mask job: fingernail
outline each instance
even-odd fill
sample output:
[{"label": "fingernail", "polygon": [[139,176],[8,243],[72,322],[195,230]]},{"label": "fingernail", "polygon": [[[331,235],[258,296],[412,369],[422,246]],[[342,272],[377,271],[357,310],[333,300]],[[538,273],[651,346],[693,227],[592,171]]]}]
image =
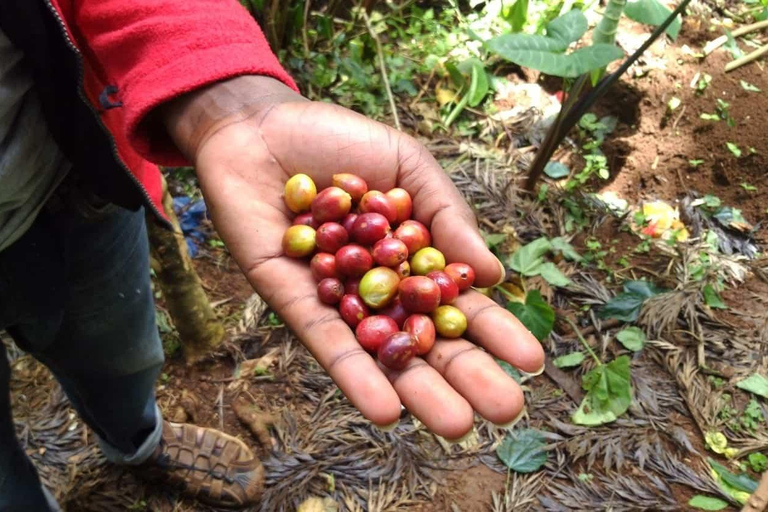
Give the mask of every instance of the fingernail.
[{"label": "fingernail", "polygon": [[383,426],[375,425],[374,426],[379,430],[386,433],[393,431],[398,425],[399,425],[400,421],[399,419],[394,422],[388,425]]},{"label": "fingernail", "polygon": [[501,272],[501,276],[498,282],[496,282],[494,286],[497,286],[503,283],[506,279],[506,269],[504,265],[501,261],[497,259]]},{"label": "fingernail", "polygon": [[522,371],[520,372],[530,377],[535,377],[541,375],[545,370],[545,364],[543,364],[540,369],[534,372],[526,372]]},{"label": "fingernail", "polygon": [[501,425],[495,424],[498,428],[503,429],[511,430],[524,416],[526,413],[527,409],[524,407],[518,415],[518,416],[513,419],[513,420],[506,424]]},{"label": "fingernail", "polygon": [[453,445],[459,444],[469,439],[474,432],[474,427],[468,431],[465,435],[458,439],[452,440],[445,438],[443,438],[448,444]]}]

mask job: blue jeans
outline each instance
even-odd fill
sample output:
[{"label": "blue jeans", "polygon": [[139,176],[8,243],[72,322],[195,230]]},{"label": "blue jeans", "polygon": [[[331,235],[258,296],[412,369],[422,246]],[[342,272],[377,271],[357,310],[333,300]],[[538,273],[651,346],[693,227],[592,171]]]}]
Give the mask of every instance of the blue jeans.
[{"label": "blue jeans", "polygon": [[[89,205],[76,207],[68,202],[54,211],[44,210],[26,234],[0,254],[0,329],[5,329],[20,347],[47,366],[61,384],[75,409],[96,434],[107,458],[117,463],[139,464],[149,457],[159,442],[162,422],[155,401],[154,386],[164,360],[162,348],[155,321],[155,310],[150,284],[148,244],[143,211],[133,212],[110,206],[98,209]],[[45,511],[54,508],[44,495],[37,473],[16,439],[10,406],[9,389],[10,370],[4,347],[0,343],[0,511]]]}]

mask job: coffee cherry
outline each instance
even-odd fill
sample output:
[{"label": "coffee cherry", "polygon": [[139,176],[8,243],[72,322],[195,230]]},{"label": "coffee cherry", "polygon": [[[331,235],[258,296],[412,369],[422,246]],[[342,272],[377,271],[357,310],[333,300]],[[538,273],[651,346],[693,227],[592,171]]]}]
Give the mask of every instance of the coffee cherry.
[{"label": "coffee cherry", "polygon": [[437,333],[446,338],[458,338],[464,333],[467,327],[467,321],[466,317],[459,309],[449,305],[440,306],[432,313],[432,317]]},{"label": "coffee cherry", "polygon": [[289,227],[285,232],[282,241],[282,247],[285,255],[294,258],[301,258],[309,255],[315,250],[316,244],[316,233],[314,229],[305,225],[295,225]]},{"label": "coffee cherry", "polygon": [[360,297],[356,295],[347,294],[342,297],[339,307],[340,314],[343,320],[354,330],[362,320],[369,316],[369,310]]},{"label": "coffee cherry", "polygon": [[385,217],[378,213],[363,213],[358,216],[353,225],[351,233],[352,239],[357,243],[363,245],[372,246],[378,241],[385,238],[391,229],[389,223]]},{"label": "coffee cherry", "polygon": [[332,175],[332,182],[333,186],[340,188],[348,193],[351,197],[353,202],[358,203],[368,190],[368,186],[364,180],[358,176],[347,173],[341,173]]},{"label": "coffee cherry", "polygon": [[364,318],[357,326],[355,330],[355,334],[358,341],[363,348],[370,352],[377,352],[379,348],[390,335],[398,331],[395,321],[388,317],[381,315],[375,315]]},{"label": "coffee cherry", "polygon": [[335,255],[337,272],[343,276],[348,277],[360,277],[373,267],[373,259],[369,251],[360,245],[351,244],[343,247],[337,251]]},{"label": "coffee cherry", "polygon": [[402,329],[405,321],[411,313],[405,309],[399,296],[395,296],[389,304],[389,305],[384,308],[379,310],[378,313],[392,318],[398,324],[398,328]]},{"label": "coffee cherry", "polygon": [[395,222],[397,218],[397,210],[393,200],[380,191],[368,191],[362,198],[359,205],[360,211],[363,213],[377,213],[381,214],[391,223]]},{"label": "coffee cherry", "polygon": [[284,190],[284,199],[286,204],[291,211],[295,213],[300,213],[309,210],[311,205],[317,194],[317,190],[314,182],[307,174],[298,174],[293,176],[286,182]]},{"label": "coffee cherry", "polygon": [[292,225],[306,225],[311,227],[316,230],[319,226],[319,225],[314,219],[311,213],[304,213],[299,215],[293,220]]},{"label": "coffee cherry", "polygon": [[435,270],[443,270],[446,264],[445,259],[442,253],[436,249],[431,247],[427,247],[420,250],[413,255],[410,262],[411,266],[411,270],[413,274],[423,276]]},{"label": "coffee cherry", "polygon": [[456,283],[460,291],[463,291],[469,288],[473,285],[475,278],[475,272],[471,266],[465,263],[452,263],[447,265],[444,270]]},{"label": "coffee cherry", "polygon": [[317,247],[322,251],[335,254],[340,248],[347,244],[349,237],[348,233],[341,224],[330,222],[326,222],[317,229],[316,240]]},{"label": "coffee cherry", "polygon": [[352,230],[354,223],[358,217],[358,214],[354,213],[349,213],[342,219],[341,224],[351,237]]},{"label": "coffee cherry", "polygon": [[381,266],[396,267],[403,262],[407,260],[408,254],[407,248],[403,242],[394,238],[387,238],[377,241],[373,248],[372,254],[375,262]]},{"label": "coffee cherry", "polygon": [[400,370],[405,368],[409,361],[415,356],[417,344],[416,338],[412,335],[406,332],[396,332],[388,337],[379,347],[377,351],[377,358],[384,366],[392,370]]},{"label": "coffee cherry", "polygon": [[311,203],[311,209],[314,219],[321,225],[326,222],[336,222],[340,221],[349,213],[351,206],[351,196],[340,188],[336,187],[330,187],[320,191]]},{"label": "coffee cherry", "polygon": [[425,276],[435,281],[440,289],[440,305],[449,305],[454,303],[459,294],[459,288],[450,275],[443,271],[432,271]]},{"label": "coffee cherry", "polygon": [[440,305],[440,289],[435,281],[423,276],[407,277],[399,283],[398,289],[400,298],[406,310],[416,313],[428,313],[433,311]]},{"label": "coffee cherry", "polygon": [[333,305],[338,304],[344,295],[344,288],[341,282],[335,278],[325,278],[318,285],[318,296],[321,301],[326,304]]},{"label": "coffee cherry", "polygon": [[417,341],[416,355],[423,355],[429,352],[434,345],[436,334],[434,323],[429,316],[421,314],[415,314],[408,317],[401,328],[415,337]]},{"label": "coffee cherry", "polygon": [[322,253],[318,253],[310,260],[310,269],[315,280],[319,282],[326,278],[334,278],[338,277],[336,266],[336,260],[334,254]]},{"label": "coffee cherry", "polygon": [[395,223],[399,224],[409,219],[412,213],[412,200],[410,194],[402,188],[395,188],[388,191],[385,195],[394,203],[397,214]]},{"label": "coffee cherry", "polygon": [[413,255],[421,249],[428,247],[431,243],[431,235],[425,226],[420,222],[413,220],[406,220],[394,231],[394,237],[405,243],[410,255]]},{"label": "coffee cherry", "polygon": [[400,280],[396,273],[391,269],[384,267],[378,267],[370,270],[364,275],[360,282],[359,293],[366,305],[374,309],[378,309],[387,306],[397,293]]},{"label": "coffee cherry", "polygon": [[410,276],[410,265],[408,261],[404,261],[394,269],[400,278],[403,279]]}]

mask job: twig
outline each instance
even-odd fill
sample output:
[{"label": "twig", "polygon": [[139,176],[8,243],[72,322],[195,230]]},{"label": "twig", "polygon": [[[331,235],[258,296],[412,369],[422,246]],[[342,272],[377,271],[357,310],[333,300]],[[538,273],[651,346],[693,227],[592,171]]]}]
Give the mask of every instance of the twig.
[{"label": "twig", "polygon": [[576,334],[579,340],[591,356],[599,366],[603,364],[581,333],[579,329],[573,321],[566,317],[564,319],[571,327]]},{"label": "twig", "polygon": [[768,471],[763,473],[757,488],[747,501],[741,511],[742,512],[763,512],[768,504]]},{"label": "twig", "polygon": [[309,55],[308,33],[307,29],[308,21],[308,17],[310,8],[311,0],[305,0],[304,5],[303,24],[302,29],[304,52],[305,50],[305,56]]},{"label": "twig", "polygon": [[725,67],[725,72],[729,72],[741,66],[756,60],[768,52],[768,45],[764,45],[758,49],[738,59],[732,61],[728,63]]},{"label": "twig", "polygon": [[381,43],[371,24],[370,19],[366,11],[362,11],[362,15],[367,29],[369,33],[376,45],[380,70],[391,109],[396,129],[402,131],[396,106],[391,89],[385,64],[384,56]]},{"label": "twig", "polygon": [[219,416],[220,430],[223,431],[224,429],[224,418],[223,403],[224,385],[221,383],[218,399],[219,412]]},{"label": "twig", "polygon": [[[768,20],[765,20],[741,27],[731,32],[731,35],[735,38],[763,28],[768,28]],[[706,44],[703,50],[704,55],[708,55],[718,48],[725,44],[728,40],[728,35],[723,35]]]},{"label": "twig", "polygon": [[679,122],[683,116],[688,105],[684,105],[680,113],[677,117],[673,123],[671,127],[673,131],[675,130]]}]

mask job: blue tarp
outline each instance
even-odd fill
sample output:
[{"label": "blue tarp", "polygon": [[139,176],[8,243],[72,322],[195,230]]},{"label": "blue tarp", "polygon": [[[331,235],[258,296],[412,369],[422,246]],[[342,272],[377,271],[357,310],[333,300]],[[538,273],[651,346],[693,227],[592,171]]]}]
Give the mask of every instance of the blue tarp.
[{"label": "blue tarp", "polygon": [[191,198],[185,196],[173,198],[173,202],[174,210],[177,216],[189,250],[190,257],[195,258],[199,252],[199,244],[204,244],[208,236],[202,225],[207,218],[207,209],[205,203],[202,199],[192,202]]}]

